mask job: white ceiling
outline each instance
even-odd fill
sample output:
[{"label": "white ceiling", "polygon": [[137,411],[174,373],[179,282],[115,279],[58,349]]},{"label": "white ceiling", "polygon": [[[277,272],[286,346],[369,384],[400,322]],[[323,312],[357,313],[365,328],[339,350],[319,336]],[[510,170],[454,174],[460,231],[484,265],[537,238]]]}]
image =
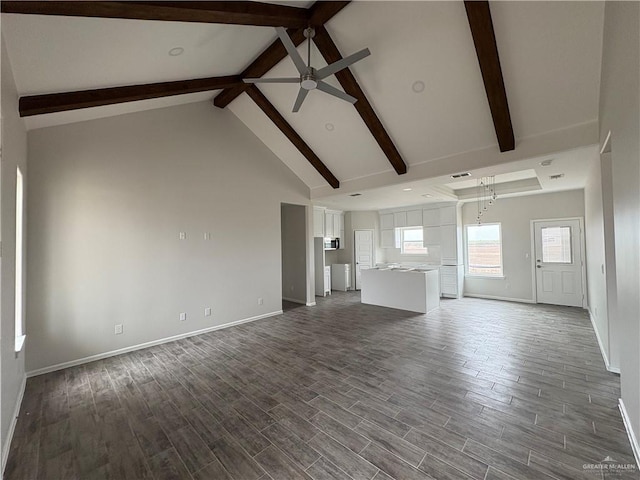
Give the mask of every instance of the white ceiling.
[{"label": "white ceiling", "polygon": [[[594,145],[557,153],[552,156],[535,157],[484,168],[468,170],[472,176],[454,180],[448,175],[440,176],[368,190],[357,191],[362,195],[352,197],[350,193],[341,193],[318,199],[315,203],[319,205],[346,211],[374,210],[448,201],[471,201],[475,199],[456,195],[462,189],[476,186],[478,179],[485,176],[496,175],[496,188],[499,198],[580,189],[585,186],[589,172],[599,158],[599,147]],[[517,189],[509,188],[509,193],[505,193],[504,185],[511,185],[526,179],[537,179],[537,182],[525,182]],[[548,177],[558,174],[565,174],[561,179],[552,180]],[[552,160],[551,166],[540,165],[544,160]]]},{"label": "white ceiling", "polygon": [[[491,2],[491,10],[516,140],[516,155],[500,155],[464,7],[462,2],[353,1],[326,25],[344,57],[367,46],[373,53],[351,69],[410,169],[405,178],[397,176],[353,106],[319,92],[311,92],[299,113],[290,113],[297,91],[297,85],[260,85],[262,91],[344,185],[339,191],[326,190],[326,182],[245,94],[228,106],[319,198],[327,203],[357,190],[357,184],[397,184],[408,181],[433,185],[451,183],[447,176],[431,174],[422,166],[460,155],[473,159],[475,151],[491,152],[490,158],[481,162],[496,174],[523,170],[534,166],[504,165],[512,160],[536,162],[532,149],[523,147],[531,139],[548,138],[562,130],[590,125],[597,120],[603,20],[603,2]],[[2,14],[2,28],[20,95],[25,95],[234,74],[244,69],[276,36],[273,28],[166,22]],[[32,117],[25,120],[29,129],[214,98],[215,91]],[[288,57],[265,76],[295,76],[295,68]],[[576,161],[575,148],[557,155],[560,162]],[[414,93],[410,87],[418,79],[427,85],[423,93]],[[325,64],[314,46],[311,61],[318,68]],[[177,57],[168,56],[169,49],[183,46],[185,53]],[[380,195],[382,200],[400,185],[394,185]],[[348,198],[364,205],[366,195]],[[403,200],[392,195],[387,201],[397,203]],[[539,175],[543,189],[551,188]],[[334,126],[333,132],[324,128],[328,122]],[[420,178],[411,178],[412,172],[420,171]],[[562,142],[550,142],[560,151]]]}]

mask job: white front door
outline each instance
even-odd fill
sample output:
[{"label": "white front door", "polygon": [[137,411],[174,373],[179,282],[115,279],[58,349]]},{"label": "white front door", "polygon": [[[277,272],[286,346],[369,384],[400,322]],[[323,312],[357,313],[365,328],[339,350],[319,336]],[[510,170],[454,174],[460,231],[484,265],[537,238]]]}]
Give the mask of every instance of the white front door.
[{"label": "white front door", "polygon": [[370,268],[374,266],[373,234],[373,230],[355,230],[354,235],[354,241],[355,275],[355,290],[361,290],[361,270]]},{"label": "white front door", "polygon": [[541,221],[534,222],[536,294],[538,303],[583,307],[583,288],[582,233],[579,219],[571,219],[569,220]]}]

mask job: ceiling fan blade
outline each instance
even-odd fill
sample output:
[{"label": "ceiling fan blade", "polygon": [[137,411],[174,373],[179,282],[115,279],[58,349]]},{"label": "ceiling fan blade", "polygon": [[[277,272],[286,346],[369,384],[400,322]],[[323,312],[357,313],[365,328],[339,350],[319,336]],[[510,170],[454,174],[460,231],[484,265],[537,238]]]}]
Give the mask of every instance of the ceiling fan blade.
[{"label": "ceiling fan blade", "polygon": [[301,106],[309,91],[305,89],[301,88],[300,88],[292,111],[295,112],[293,113],[298,112]]},{"label": "ceiling fan blade", "polygon": [[276,27],[277,34],[284,46],[296,67],[300,75],[304,75],[307,70],[307,66],[302,58],[298,52],[295,46],[288,35],[285,28],[281,27]]},{"label": "ceiling fan blade", "polygon": [[335,62],[321,69],[316,72],[316,77],[319,81],[345,68],[370,55],[370,52],[368,48],[362,50],[342,59]]},{"label": "ceiling fan blade", "polygon": [[243,82],[252,84],[257,83],[300,83],[300,78],[294,77],[287,77],[283,78],[243,78]]},{"label": "ceiling fan blade", "polygon": [[352,104],[355,104],[357,100],[356,98],[338,89],[323,81],[319,81],[317,84],[317,89],[346,101]]}]

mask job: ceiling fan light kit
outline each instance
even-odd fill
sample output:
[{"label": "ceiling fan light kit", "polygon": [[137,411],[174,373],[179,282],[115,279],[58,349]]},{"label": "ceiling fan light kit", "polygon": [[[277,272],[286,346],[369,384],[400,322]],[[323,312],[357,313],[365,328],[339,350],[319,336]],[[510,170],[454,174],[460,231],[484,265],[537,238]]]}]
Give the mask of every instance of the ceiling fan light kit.
[{"label": "ceiling fan light kit", "polygon": [[299,73],[300,77],[274,78],[246,78],[242,80],[246,83],[299,83],[300,87],[292,112],[298,112],[309,91],[316,89],[355,105],[357,99],[323,81],[324,79],[370,55],[368,47],[362,50],[317,70],[311,66],[311,42],[316,32],[311,26],[304,30],[304,35],[307,40],[307,64],[300,56],[293,42],[287,33],[285,27],[276,27],[277,34]]}]

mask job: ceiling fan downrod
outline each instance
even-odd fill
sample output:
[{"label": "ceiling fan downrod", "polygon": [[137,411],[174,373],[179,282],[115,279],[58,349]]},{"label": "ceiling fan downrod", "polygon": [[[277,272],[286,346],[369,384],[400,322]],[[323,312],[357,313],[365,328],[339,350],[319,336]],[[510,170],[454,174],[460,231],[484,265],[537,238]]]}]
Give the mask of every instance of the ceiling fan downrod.
[{"label": "ceiling fan downrod", "polygon": [[308,90],[312,90],[317,88],[317,80],[315,74],[315,69],[311,65],[311,44],[312,40],[315,35],[315,31],[313,27],[307,27],[304,31],[304,35],[307,40],[307,69],[306,73],[302,74],[300,80],[300,85],[302,89]]}]

